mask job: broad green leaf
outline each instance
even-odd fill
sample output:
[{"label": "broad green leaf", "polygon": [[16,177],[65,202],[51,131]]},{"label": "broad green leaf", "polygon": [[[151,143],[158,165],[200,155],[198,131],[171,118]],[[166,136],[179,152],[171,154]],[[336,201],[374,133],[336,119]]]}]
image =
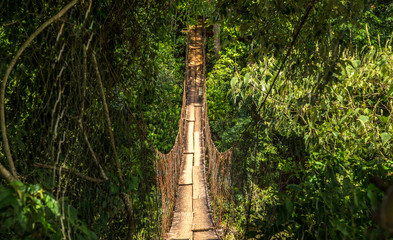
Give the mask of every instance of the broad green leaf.
[{"label": "broad green leaf", "polygon": [[16,202],[17,201],[14,195],[6,195],[4,198],[3,196],[0,202],[0,209],[2,209],[6,207],[13,206]]},{"label": "broad green leaf", "polygon": [[361,62],[360,60],[353,60],[350,62],[352,67],[356,70],[357,70]]},{"label": "broad green leaf", "polygon": [[19,214],[17,218],[18,220],[19,224],[22,228],[23,231],[26,231],[27,229],[28,223],[28,219],[26,215],[26,209],[24,209],[20,215]]},{"label": "broad green leaf", "polygon": [[380,116],[379,119],[382,123],[386,123],[388,121],[388,117],[384,116]]},{"label": "broad green leaf", "polygon": [[244,77],[244,84],[247,86],[250,80],[250,74],[248,73],[246,73]]},{"label": "broad green leaf", "polygon": [[231,83],[231,87],[234,88],[234,87],[237,83],[238,82],[238,78],[236,76],[232,78]]},{"label": "broad green leaf", "polygon": [[46,205],[51,212],[56,216],[60,216],[59,206],[57,202],[54,198],[47,194],[45,194],[43,199],[46,204]]},{"label": "broad green leaf", "polygon": [[363,125],[369,121],[369,117],[364,115],[360,115],[358,119],[359,120],[360,120]]},{"label": "broad green leaf", "polygon": [[381,132],[381,136],[380,134],[382,141],[383,145],[387,143],[390,139],[391,138],[391,134],[387,133],[388,132],[383,132],[382,134]]},{"label": "broad green leaf", "polygon": [[72,225],[76,225],[75,224],[77,220],[77,211],[73,206],[69,206],[68,209],[68,219]]}]

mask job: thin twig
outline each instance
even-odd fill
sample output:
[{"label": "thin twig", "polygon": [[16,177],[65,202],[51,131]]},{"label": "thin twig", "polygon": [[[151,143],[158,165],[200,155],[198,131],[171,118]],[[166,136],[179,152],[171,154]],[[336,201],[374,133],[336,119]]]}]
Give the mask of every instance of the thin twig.
[{"label": "thin twig", "polygon": [[90,182],[102,183],[106,180],[90,177],[85,175],[81,173],[74,170],[63,167],[59,167],[51,165],[43,164],[39,163],[35,163],[34,166],[37,167],[47,169],[49,169],[70,174],[72,174]]}]

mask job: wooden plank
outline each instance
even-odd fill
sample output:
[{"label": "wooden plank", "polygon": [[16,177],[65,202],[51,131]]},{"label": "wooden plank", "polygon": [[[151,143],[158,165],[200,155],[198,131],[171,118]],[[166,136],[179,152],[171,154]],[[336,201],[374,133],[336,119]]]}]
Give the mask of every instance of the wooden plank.
[{"label": "wooden plank", "polygon": [[194,153],[194,166],[200,166],[201,164],[201,143],[200,132],[194,132],[194,148],[197,150]]},{"label": "wooden plank", "polygon": [[183,161],[183,168],[181,172],[172,226],[167,239],[178,240],[192,239],[199,240],[219,239],[218,235],[215,233],[211,217],[211,211],[207,204],[207,196],[203,168],[202,156],[204,144],[203,144],[201,124],[202,122],[203,81],[202,70],[203,59],[202,52],[202,26],[197,26],[195,31],[190,31],[189,57],[188,59],[190,72],[187,81],[187,91],[185,131]]},{"label": "wooden plank", "polygon": [[[186,146],[185,151],[188,152],[194,151],[194,140],[192,136],[193,136],[194,128],[194,122],[187,122],[186,125],[187,130],[185,142],[186,142]],[[192,137],[189,137],[190,136]]]},{"label": "wooden plank", "polygon": [[187,186],[179,186],[178,191],[178,195],[176,199],[176,203],[174,215],[171,229],[168,235],[168,239],[191,239],[192,237],[191,231],[192,231],[193,212],[192,211],[192,185]]},{"label": "wooden plank", "polygon": [[193,235],[193,239],[196,240],[215,240],[219,239],[219,238],[216,233],[212,230],[208,231],[200,232],[194,232]]},{"label": "wooden plank", "polygon": [[180,176],[179,183],[179,185],[188,185],[192,184],[192,176],[193,158],[193,154],[185,154],[183,160],[184,158],[184,165],[183,170]]}]

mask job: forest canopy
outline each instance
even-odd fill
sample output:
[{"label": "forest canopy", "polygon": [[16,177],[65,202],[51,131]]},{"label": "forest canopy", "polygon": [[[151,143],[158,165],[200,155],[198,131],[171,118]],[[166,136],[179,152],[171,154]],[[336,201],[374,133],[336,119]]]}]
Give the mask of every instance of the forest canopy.
[{"label": "forest canopy", "polygon": [[157,184],[157,151],[168,154],[174,145],[178,135],[187,57],[187,29],[202,20],[206,29],[206,90],[209,122],[214,145],[221,151],[233,149],[230,183],[231,195],[212,202],[217,228],[224,239],[393,239],[392,149],[393,71],[393,2],[386,0],[180,0],[176,1],[76,0],[45,1],[35,0],[1,0],[0,5],[0,73],[1,80],[0,113],[1,135],[0,152],[0,239],[160,239],[163,211],[161,190]]}]

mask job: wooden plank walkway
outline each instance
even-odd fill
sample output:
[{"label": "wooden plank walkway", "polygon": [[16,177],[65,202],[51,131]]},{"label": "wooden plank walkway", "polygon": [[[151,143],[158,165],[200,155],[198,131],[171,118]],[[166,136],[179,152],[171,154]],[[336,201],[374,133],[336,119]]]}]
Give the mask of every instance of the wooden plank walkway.
[{"label": "wooden plank walkway", "polygon": [[175,208],[171,229],[167,236],[167,239],[180,240],[190,239],[199,240],[219,239],[213,227],[211,211],[208,206],[204,175],[204,164],[202,156],[203,152],[202,123],[202,107],[203,95],[203,75],[202,25],[200,25],[190,30],[189,59],[189,78],[187,81],[186,123],[185,130],[186,135],[184,145],[183,168],[180,176]]}]

